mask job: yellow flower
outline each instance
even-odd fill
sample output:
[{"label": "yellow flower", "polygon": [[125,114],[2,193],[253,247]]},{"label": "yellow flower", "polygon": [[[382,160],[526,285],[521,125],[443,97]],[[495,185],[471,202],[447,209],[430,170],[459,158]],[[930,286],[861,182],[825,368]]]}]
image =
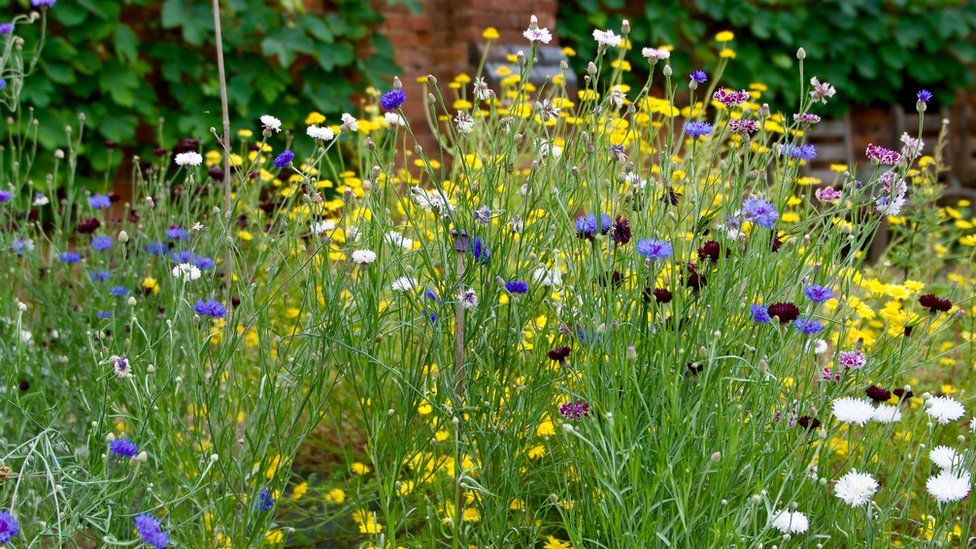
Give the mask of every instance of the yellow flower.
[{"label": "yellow flower", "polygon": [[249,232],[244,230],[240,230],[237,234],[238,238],[244,241],[250,241],[253,239],[253,235]]},{"label": "yellow flower", "polygon": [[316,125],[321,124],[326,121],[326,117],[317,111],[313,111],[306,117],[305,122],[306,125]]},{"label": "yellow flower", "polygon": [[497,40],[501,37],[497,29],[493,27],[487,27],[482,34],[483,39],[488,40]]},{"label": "yellow flower", "polygon": [[724,43],[734,40],[734,34],[730,31],[722,31],[716,34],[715,39],[717,42]]},{"label": "yellow flower", "polygon": [[720,57],[726,59],[735,59],[736,55],[735,51],[729,48],[723,48],[719,53]]},{"label": "yellow flower", "polygon": [[297,501],[303,497],[307,491],[308,487],[308,482],[302,482],[294,487],[291,497],[291,501]]},{"label": "yellow flower", "polygon": [[342,504],[345,500],[346,496],[344,491],[340,489],[336,488],[331,490],[326,494],[325,499],[326,502],[334,505],[338,505]]},{"label": "yellow flower", "polygon": [[546,543],[543,546],[544,549],[572,549],[572,545],[568,542],[562,541],[552,536],[548,536]]},{"label": "yellow flower", "polygon": [[249,129],[242,129],[238,131],[238,136],[243,139],[247,139],[253,136],[253,131]]},{"label": "yellow flower", "polygon": [[353,520],[358,523],[361,534],[376,534],[382,532],[382,525],[379,524],[375,515],[366,510],[360,510],[353,513]]},{"label": "yellow flower", "polygon": [[351,464],[350,469],[354,474],[359,475],[364,475],[369,474],[371,470],[369,466],[360,462],[355,462]]},{"label": "yellow flower", "polygon": [[152,277],[145,277],[142,282],[143,289],[154,294],[159,294],[159,285],[156,279]]},{"label": "yellow flower", "polygon": [[282,542],[283,538],[283,533],[280,529],[276,529],[267,531],[265,535],[265,539],[267,543],[276,544]]}]

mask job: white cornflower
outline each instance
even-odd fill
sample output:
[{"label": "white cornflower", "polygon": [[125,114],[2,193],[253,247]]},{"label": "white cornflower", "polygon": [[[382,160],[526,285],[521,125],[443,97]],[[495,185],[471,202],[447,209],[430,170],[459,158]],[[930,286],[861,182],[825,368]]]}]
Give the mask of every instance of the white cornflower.
[{"label": "white cornflower", "polygon": [[771,523],[774,528],[785,534],[801,534],[806,532],[809,528],[809,521],[807,516],[800,512],[791,512],[786,510],[776,511],[773,517]]},{"label": "white cornflower", "polygon": [[902,419],[902,414],[898,407],[889,405],[881,404],[875,410],[873,420],[878,423],[887,424],[898,422]]},{"label": "white cornflower", "polygon": [[280,119],[271,115],[263,115],[260,117],[260,121],[265,131],[270,132],[272,131],[276,133],[280,133],[282,123]]},{"label": "white cornflower", "polygon": [[306,132],[308,136],[316,140],[329,141],[333,140],[335,137],[335,132],[329,127],[324,127],[316,125],[311,125],[307,127]]},{"label": "white cornflower", "polygon": [[828,344],[825,340],[819,339],[815,341],[814,348],[814,354],[819,355],[827,352],[828,348]]},{"label": "white cornflower", "polygon": [[950,469],[955,466],[962,464],[963,458],[957,451],[949,447],[940,445],[932,449],[929,454],[929,457],[933,464],[934,464],[941,469]]},{"label": "white cornflower", "polygon": [[197,266],[190,263],[181,263],[173,267],[172,271],[172,275],[176,278],[186,281],[193,281],[199,279],[201,275],[201,271]]},{"label": "white cornflower", "polygon": [[962,417],[965,413],[965,407],[952,397],[942,397],[933,397],[928,400],[926,413],[940,424],[947,424]]},{"label": "white cornflower", "polygon": [[494,91],[490,89],[482,76],[474,80],[473,87],[473,94],[476,100],[481,101],[487,101],[494,95]]},{"label": "white cornflower", "polygon": [[397,113],[391,112],[386,112],[384,115],[384,122],[389,126],[405,126],[406,123],[402,116]]},{"label": "white cornflower", "polygon": [[611,30],[602,30],[594,29],[592,35],[593,37],[600,47],[618,47],[622,42],[622,37],[616,34]]},{"label": "white cornflower", "polygon": [[545,157],[551,156],[556,159],[560,158],[562,153],[562,148],[556,145],[550,143],[546,140],[541,140],[539,146],[539,152],[540,156]]},{"label": "white cornflower", "polygon": [[466,134],[471,133],[474,127],[474,120],[470,114],[466,111],[462,110],[458,111],[454,119],[455,125],[458,131],[458,132]]},{"label": "white cornflower", "polygon": [[461,304],[464,309],[472,309],[478,306],[479,300],[477,295],[473,289],[467,289],[458,294],[458,300]]},{"label": "white cornflower", "polygon": [[551,268],[543,267],[538,267],[533,274],[533,280],[543,286],[552,287],[554,288],[562,285],[562,271],[556,267]]},{"label": "white cornflower", "polygon": [[391,230],[384,235],[384,239],[387,243],[398,246],[404,249],[408,250],[413,248],[414,241],[411,239],[406,237],[400,232]]},{"label": "white cornflower", "polygon": [[453,207],[446,196],[441,192],[437,190],[426,191],[418,186],[411,187],[411,195],[415,202],[422,207],[427,210],[438,213],[443,216],[449,216],[453,210]]},{"label": "white cornflower", "polygon": [[956,474],[949,470],[943,470],[939,474],[929,478],[926,483],[926,488],[930,495],[936,499],[939,503],[948,503],[960,500],[966,497],[970,491],[971,477],[969,472],[964,472]]},{"label": "white cornflower", "polygon": [[321,235],[333,231],[337,225],[335,221],[331,220],[324,220],[311,223],[310,229],[312,234]]},{"label": "white cornflower", "polygon": [[643,47],[642,50],[642,56],[646,58],[650,61],[655,62],[659,60],[664,60],[670,58],[670,51],[665,48],[659,48]]},{"label": "white cornflower", "polygon": [[976,433],[976,417],[974,417],[970,422],[970,429],[972,432]]},{"label": "white cornflower", "polygon": [[367,249],[361,250],[356,250],[352,252],[352,261],[357,264],[363,265],[364,264],[369,264],[375,261],[376,257],[376,253],[372,251]]},{"label": "white cornflower", "polygon": [[862,426],[875,417],[875,409],[867,399],[846,397],[835,400],[832,405],[832,411],[835,417],[842,422]]},{"label": "white cornflower", "polygon": [[852,470],[839,479],[834,488],[835,495],[846,503],[852,507],[859,507],[863,506],[869,502],[877,492],[879,486],[874,477],[867,473],[861,473],[856,470]]},{"label": "white cornflower", "polygon": [[358,121],[355,117],[348,113],[343,113],[341,116],[342,123],[340,127],[341,131],[358,132]]},{"label": "white cornflower", "polygon": [[202,163],[203,159],[202,155],[194,151],[190,151],[177,154],[175,157],[175,163],[179,166],[198,166]]},{"label": "white cornflower", "polygon": [[401,292],[407,292],[412,290],[417,287],[417,280],[409,277],[401,277],[395,280],[394,280],[391,286],[394,291]]},{"label": "white cornflower", "polygon": [[47,205],[51,201],[44,194],[37,192],[31,205],[39,207]]},{"label": "white cornflower", "polygon": [[128,360],[124,357],[116,356],[111,356],[110,360],[112,364],[114,372],[119,379],[128,378],[132,376],[132,369]]},{"label": "white cornflower", "polygon": [[546,28],[533,27],[531,26],[523,32],[523,36],[531,42],[536,43],[548,44],[552,39],[552,33]]}]

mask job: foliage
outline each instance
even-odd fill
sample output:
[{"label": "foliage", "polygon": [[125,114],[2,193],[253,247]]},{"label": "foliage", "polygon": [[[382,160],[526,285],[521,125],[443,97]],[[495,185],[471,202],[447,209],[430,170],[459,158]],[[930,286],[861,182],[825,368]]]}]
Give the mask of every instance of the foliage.
[{"label": "foliage", "polygon": [[[64,129],[83,112],[95,138],[119,143],[147,156],[155,146],[167,147],[186,135],[207,136],[211,127],[220,127],[220,109],[211,2],[200,0],[92,0],[60,2],[49,14],[50,37],[40,68],[43,78],[34,79],[22,94],[25,104],[36,108],[41,144],[49,150],[68,144]],[[326,14],[306,12],[301,3],[272,0],[224,0],[221,4],[229,99],[234,121],[249,120],[272,108],[284,119],[300,122],[311,109],[331,115],[351,108],[351,97],[369,84],[378,83],[395,72],[391,42],[372,31],[382,18],[373,3],[363,0],[337,0]],[[105,167],[109,156],[103,144],[89,144],[88,158],[98,170]],[[2,0],[0,10],[8,12],[23,9],[19,0]],[[155,134],[158,118],[166,119],[162,137]],[[36,32],[24,31],[28,45],[36,41]]]},{"label": "foliage", "polygon": [[[677,74],[684,75],[694,69],[715,64],[717,52],[712,46],[712,39],[719,31],[732,30],[736,39],[727,46],[736,53],[736,63],[722,76],[734,88],[744,88],[754,82],[762,82],[772,90],[771,99],[796,104],[798,91],[795,81],[797,62],[794,53],[799,45],[807,52],[807,70],[845,90],[845,96],[830,107],[837,112],[857,105],[911,103],[910,91],[924,86],[932,90],[943,104],[951,103],[955,90],[971,88],[975,84],[976,44],[970,39],[976,31],[976,3],[947,0],[830,0],[819,2],[798,2],[790,0],[668,0],[634,3],[617,0],[570,0],[559,3],[558,29],[564,44],[574,47],[582,55],[577,59],[588,59],[596,49],[590,32],[594,28],[619,28],[622,18],[629,18],[633,28],[631,37],[636,47],[667,44],[675,47],[672,63]],[[644,65],[635,62],[634,66],[644,72]]]}]

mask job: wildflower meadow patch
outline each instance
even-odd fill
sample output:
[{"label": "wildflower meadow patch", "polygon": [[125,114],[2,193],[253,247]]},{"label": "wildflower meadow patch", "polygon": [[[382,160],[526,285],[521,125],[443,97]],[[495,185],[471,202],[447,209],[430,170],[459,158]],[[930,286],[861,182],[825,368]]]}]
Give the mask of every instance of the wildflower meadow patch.
[{"label": "wildflower meadow patch", "polygon": [[[974,543],[974,285],[975,222],[971,203],[942,196],[944,130],[937,143],[921,141],[930,92],[917,93],[918,132],[868,146],[857,164],[835,168],[833,181],[813,181],[804,171],[818,153],[808,136],[839,89],[803,69],[806,52],[798,49],[798,105],[767,105],[759,82],[747,89],[724,88],[721,75],[735,55],[716,55],[717,65],[676,75],[669,64],[671,47],[631,43],[629,27],[593,31],[595,54],[575,90],[566,86],[565,71],[539,85],[528,82],[538,48],[554,39],[532,16],[513,72],[492,89],[481,72],[446,83],[423,78],[430,142],[416,137],[401,82],[370,93],[363,109],[332,121],[313,111],[301,127],[267,112],[233,135],[217,115],[212,133],[149,142],[120,177],[80,181],[86,142],[86,116],[64,129],[64,147],[50,153],[38,148],[34,111],[20,107],[19,94],[49,77],[33,69],[44,48],[23,48],[22,27],[43,33],[55,0],[31,0],[35,11],[0,29],[4,148],[0,152],[0,545],[29,546],[256,547],[260,546],[411,547],[783,547],[966,546]],[[649,67],[640,88],[623,84],[624,61]],[[882,226],[890,236],[877,258],[870,251]],[[731,51],[735,36],[723,31],[715,47]],[[52,169],[39,178],[32,168],[42,154]]]}]

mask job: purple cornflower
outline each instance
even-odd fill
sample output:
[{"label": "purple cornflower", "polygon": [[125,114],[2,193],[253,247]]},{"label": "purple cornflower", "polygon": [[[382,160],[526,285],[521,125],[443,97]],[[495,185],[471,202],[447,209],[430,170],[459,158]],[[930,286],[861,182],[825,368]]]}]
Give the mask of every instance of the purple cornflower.
[{"label": "purple cornflower", "polygon": [[166,253],[168,249],[167,243],[163,241],[155,241],[147,244],[144,249],[148,253],[154,255],[162,255]]},{"label": "purple cornflower", "polygon": [[813,335],[821,332],[823,328],[821,323],[814,319],[807,319],[800,317],[794,321],[793,326],[802,333],[806,335]]},{"label": "purple cornflower", "polygon": [[131,458],[136,456],[139,452],[137,445],[126,437],[121,437],[112,440],[109,446],[110,452],[116,456]]},{"label": "purple cornflower", "polygon": [[194,311],[201,316],[215,318],[223,318],[226,312],[225,307],[218,301],[212,298],[208,298],[207,300],[198,299],[194,307]]},{"label": "purple cornflower", "polygon": [[917,101],[921,103],[927,103],[933,99],[933,93],[926,89],[921,89],[917,94]]},{"label": "purple cornflower", "polygon": [[264,511],[268,511],[273,507],[275,502],[274,497],[270,490],[266,488],[262,488],[259,492],[258,497],[258,502],[257,506],[259,510]]},{"label": "purple cornflower", "polygon": [[148,514],[144,513],[137,515],[134,519],[134,525],[140,536],[143,542],[150,545],[156,549],[161,549],[166,548],[169,544],[169,535],[162,531],[161,524],[159,520]]},{"label": "purple cornflower", "polygon": [[743,215],[746,221],[750,221],[765,228],[772,229],[779,216],[777,210],[773,207],[772,203],[760,197],[753,196],[746,199],[743,203]]},{"label": "purple cornflower", "polygon": [[528,286],[525,281],[515,280],[505,282],[504,286],[507,291],[512,294],[526,294],[528,291]]},{"label": "purple cornflower", "polygon": [[811,284],[807,286],[803,289],[803,293],[812,301],[815,303],[822,303],[830,299],[835,295],[829,286],[823,286]]},{"label": "purple cornflower", "polygon": [[384,110],[389,111],[397,110],[406,100],[406,93],[400,88],[395,88],[383,94],[380,98],[380,104]]},{"label": "purple cornflower", "polygon": [[838,363],[842,366],[849,369],[858,369],[863,368],[866,364],[866,356],[859,350],[855,350],[853,351],[841,351],[838,355]]},{"label": "purple cornflower", "polygon": [[897,152],[874,144],[869,144],[866,149],[865,153],[868,158],[882,165],[895,165],[899,163],[901,159],[901,155]]},{"label": "purple cornflower", "polygon": [[10,22],[5,23],[0,23],[0,35],[6,35],[12,33],[15,27],[14,23]]},{"label": "purple cornflower", "polygon": [[91,248],[97,251],[108,251],[111,247],[113,243],[113,238],[106,236],[93,237],[90,244]]},{"label": "purple cornflower", "polygon": [[492,212],[490,208],[486,204],[473,212],[473,217],[476,222],[487,225],[491,222]]},{"label": "purple cornflower", "polygon": [[90,273],[90,279],[95,283],[107,281],[106,280],[111,277],[111,272],[102,270],[95,270]]},{"label": "purple cornflower", "polygon": [[109,291],[109,295],[116,297],[120,297],[128,295],[129,292],[127,288],[123,286],[113,286]]},{"label": "purple cornflower", "polygon": [[738,107],[745,103],[749,100],[750,96],[749,92],[746,90],[735,91],[730,89],[722,88],[713,93],[713,99],[729,107]]},{"label": "purple cornflower", "polygon": [[708,74],[703,70],[699,69],[690,73],[689,77],[691,81],[700,84],[706,82],[708,79]]},{"label": "purple cornflower", "polygon": [[0,190],[0,203],[4,203],[9,202],[9,201],[12,197],[12,192],[11,192],[7,190]]},{"label": "purple cornflower", "polygon": [[59,255],[59,259],[63,262],[69,264],[73,264],[78,262],[81,258],[80,254],[73,252],[64,252]]},{"label": "purple cornflower", "polygon": [[31,0],[32,7],[47,8],[52,8],[56,5],[56,0]]},{"label": "purple cornflower", "polygon": [[170,239],[175,240],[189,240],[189,230],[177,225],[169,226],[165,232],[165,236]]},{"label": "purple cornflower", "polygon": [[100,209],[107,208],[111,206],[111,200],[108,195],[102,194],[97,194],[89,197],[88,200],[89,206],[94,209]]},{"label": "purple cornflower", "polygon": [[202,256],[198,256],[193,259],[192,263],[197,267],[202,270],[209,270],[215,267],[215,261],[210,258]]},{"label": "purple cornflower", "polygon": [[276,168],[283,168],[291,164],[294,158],[294,153],[290,150],[287,149],[275,157],[273,163]]},{"label": "purple cornflower", "polygon": [[712,125],[706,122],[698,121],[686,121],[684,124],[684,130],[686,134],[692,137],[699,137],[707,135],[711,133],[713,129]]},{"label": "purple cornflower", "polygon": [[559,408],[559,413],[565,418],[572,421],[576,421],[588,417],[589,409],[589,404],[585,401],[579,400],[564,403]]},{"label": "purple cornflower", "polygon": [[769,314],[767,307],[759,304],[754,304],[750,306],[750,312],[755,322],[760,323],[770,323],[772,319]]},{"label": "purple cornflower", "polygon": [[651,260],[667,259],[673,255],[673,250],[671,242],[647,238],[637,241],[636,245],[636,249],[639,254],[644,256]]},{"label": "purple cornflower", "polygon": [[490,253],[488,246],[484,244],[483,240],[479,237],[474,237],[471,242],[470,247],[472,254],[476,261],[480,262],[482,265],[486,265],[488,261]]},{"label": "purple cornflower", "polygon": [[781,147],[782,154],[798,160],[811,161],[817,157],[817,151],[813,144],[806,144],[798,146],[787,144]]},{"label": "purple cornflower", "polygon": [[20,526],[19,523],[8,510],[0,510],[0,544],[5,544],[10,542],[13,536],[19,535]]}]

